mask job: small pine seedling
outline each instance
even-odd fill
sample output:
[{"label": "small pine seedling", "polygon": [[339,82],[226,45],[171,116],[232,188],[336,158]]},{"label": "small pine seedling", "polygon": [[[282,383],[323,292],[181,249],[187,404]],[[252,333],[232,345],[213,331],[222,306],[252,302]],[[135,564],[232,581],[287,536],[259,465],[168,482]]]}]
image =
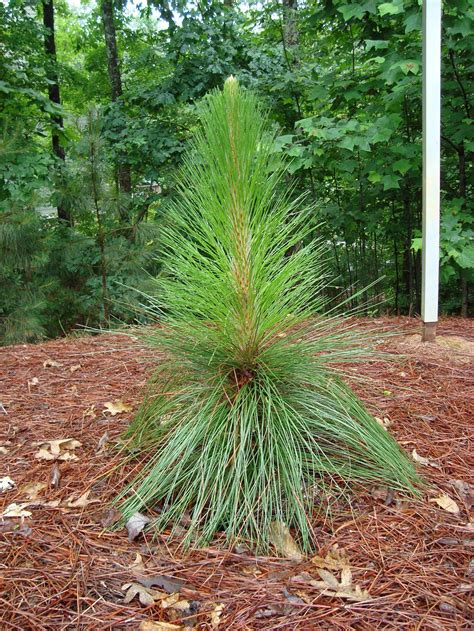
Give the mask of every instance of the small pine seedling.
[{"label": "small pine seedling", "polygon": [[165,353],[145,399],[127,434],[133,445],[151,456],[138,477],[118,498],[125,519],[144,507],[158,507],[157,528],[176,526],[186,516],[185,544],[204,545],[219,531],[225,531],[229,545],[240,539],[250,540],[259,549],[268,549],[273,521],[293,527],[306,550],[314,544],[312,525],[315,511],[335,489],[344,490],[348,484],[385,484],[403,492],[414,492],[418,481],[414,467],[389,433],[374,420],[342,378],[337,364],[367,357],[347,319],[319,315],[327,305],[322,295],[327,276],[323,242],[307,238],[313,227],[310,211],[301,210],[301,199],[294,201],[283,185],[284,166],[274,167],[274,137],[255,97],[230,77],[222,90],[209,95],[202,108],[201,127],[186,158],[180,178],[178,200],[171,206],[163,232],[164,272],[156,281],[155,305],[161,326],[144,330],[144,340]]}]

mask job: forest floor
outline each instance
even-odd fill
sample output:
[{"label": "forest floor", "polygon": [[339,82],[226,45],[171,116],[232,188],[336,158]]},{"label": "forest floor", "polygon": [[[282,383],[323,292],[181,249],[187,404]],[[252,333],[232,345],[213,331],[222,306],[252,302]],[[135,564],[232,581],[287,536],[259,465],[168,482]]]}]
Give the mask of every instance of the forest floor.
[{"label": "forest floor", "polygon": [[[228,552],[218,539],[207,549],[185,553],[166,532],[154,537],[145,532],[130,541],[125,528],[114,532],[107,527],[115,517],[109,503],[138,464],[122,466],[114,444],[138,405],[141,388],[152,369],[149,352],[135,340],[117,335],[69,337],[36,345],[19,345],[0,349],[0,481],[9,475],[15,486],[0,493],[0,511],[14,516],[0,518],[0,629],[34,630],[75,629],[268,629],[305,630],[368,629],[469,629],[472,617],[468,599],[473,589],[474,522],[468,516],[473,503],[474,321],[450,318],[441,321],[439,345],[421,345],[414,332],[420,325],[414,320],[385,318],[372,321],[375,326],[403,329],[404,336],[390,339],[386,346],[399,356],[396,362],[378,361],[356,367],[360,380],[355,387],[374,414],[383,421],[408,453],[414,455],[428,483],[421,500],[405,499],[381,487],[353,495],[351,503],[329,519],[315,518],[318,545],[317,556],[299,561],[254,555],[243,546]],[[361,588],[359,602],[327,594],[315,581],[338,579],[349,564],[353,583]]]}]

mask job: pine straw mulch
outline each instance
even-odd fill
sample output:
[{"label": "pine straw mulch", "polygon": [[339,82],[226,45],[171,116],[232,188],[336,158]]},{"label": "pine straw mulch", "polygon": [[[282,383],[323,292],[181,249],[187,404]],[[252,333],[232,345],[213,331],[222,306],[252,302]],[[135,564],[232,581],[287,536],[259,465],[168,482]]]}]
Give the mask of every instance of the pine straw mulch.
[{"label": "pine straw mulch", "polygon": [[[26,483],[41,482],[48,484],[37,501],[30,501],[30,518],[0,520],[0,628],[24,630],[81,629],[139,629],[144,620],[165,621],[179,628],[218,629],[470,629],[469,593],[472,589],[474,524],[468,519],[473,489],[456,482],[472,483],[472,425],[474,405],[473,321],[446,318],[439,329],[444,338],[456,336],[466,345],[423,346],[411,337],[390,340],[389,348],[405,357],[391,363],[382,361],[357,367],[357,373],[367,379],[356,386],[372,410],[380,419],[389,418],[391,430],[407,451],[429,459],[430,465],[419,466],[430,483],[421,501],[403,500],[384,489],[353,495],[351,507],[339,510],[332,520],[315,519],[320,556],[324,557],[335,543],[346,553],[355,583],[369,592],[371,599],[357,603],[326,595],[309,583],[311,577],[320,580],[316,566],[309,558],[303,561],[254,556],[243,548],[229,552],[218,544],[186,554],[165,533],[154,538],[146,534],[129,543],[125,529],[113,533],[103,526],[111,519],[109,501],[132,471],[119,466],[114,441],[130,419],[131,412],[112,415],[104,409],[104,404],[118,399],[135,408],[151,365],[144,360],[151,354],[135,341],[119,335],[72,337],[40,344],[0,348],[1,381],[0,477],[9,475],[17,485],[0,496],[0,511],[10,504],[29,502],[21,490]],[[184,582],[179,595],[191,604],[184,614],[159,602],[146,608],[136,599],[124,604],[123,584],[138,581],[131,566],[139,553],[150,575],[165,575]],[[35,459],[35,440],[73,438],[83,443],[73,451],[79,460],[53,461]],[[431,501],[444,492],[459,506],[459,514],[450,513]],[[93,502],[84,507],[64,508],[65,499],[79,497],[89,490]],[[379,319],[377,327],[414,327],[405,319]],[[59,468],[59,484],[52,484],[52,473]],[[61,506],[43,506],[60,499]],[[117,467],[112,477],[102,476]]]}]

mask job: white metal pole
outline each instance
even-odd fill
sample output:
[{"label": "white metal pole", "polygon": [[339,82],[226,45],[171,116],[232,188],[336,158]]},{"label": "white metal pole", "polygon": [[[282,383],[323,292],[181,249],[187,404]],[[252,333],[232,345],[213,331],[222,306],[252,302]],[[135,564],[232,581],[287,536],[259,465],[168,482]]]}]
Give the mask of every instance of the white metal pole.
[{"label": "white metal pole", "polygon": [[422,305],[423,341],[434,341],[436,333],[436,326],[438,319],[440,215],[440,125],[441,89],[441,0],[423,0],[423,215],[422,238]]}]

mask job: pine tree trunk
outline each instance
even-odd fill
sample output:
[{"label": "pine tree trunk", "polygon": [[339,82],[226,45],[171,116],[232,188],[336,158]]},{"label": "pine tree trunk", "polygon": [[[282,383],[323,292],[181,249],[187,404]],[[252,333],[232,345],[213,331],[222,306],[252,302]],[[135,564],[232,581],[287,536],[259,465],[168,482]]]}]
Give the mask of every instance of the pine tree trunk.
[{"label": "pine tree trunk", "polygon": [[[42,0],[43,12],[43,24],[45,29],[44,36],[44,47],[48,62],[47,67],[48,89],[48,95],[50,102],[61,106],[60,90],[57,69],[57,62],[55,38],[54,5],[54,0]],[[59,159],[59,177],[61,180],[61,173],[65,160],[65,152],[60,142],[59,131],[63,129],[63,117],[59,114],[51,114],[52,128],[52,147],[54,155]],[[58,219],[72,225],[72,218],[70,212],[61,201],[57,204]]]},{"label": "pine tree trunk", "polygon": [[[101,9],[105,40],[107,54],[108,72],[111,89],[112,101],[116,102],[122,95],[122,85],[117,45],[116,32],[114,20],[114,11],[113,0],[101,0]],[[131,190],[131,178],[130,167],[119,158],[117,166],[117,174],[119,189],[123,192],[128,194]]]}]

